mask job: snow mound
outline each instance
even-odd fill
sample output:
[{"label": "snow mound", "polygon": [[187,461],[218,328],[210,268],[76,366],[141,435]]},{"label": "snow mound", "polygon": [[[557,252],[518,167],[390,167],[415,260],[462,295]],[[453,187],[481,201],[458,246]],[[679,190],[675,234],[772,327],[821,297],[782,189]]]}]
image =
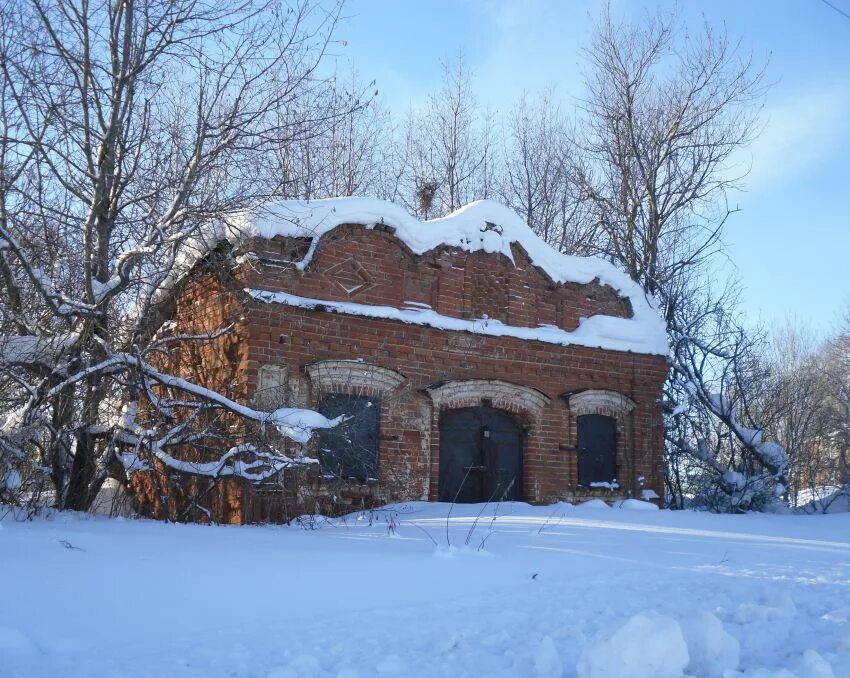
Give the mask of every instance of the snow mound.
[{"label": "snow mound", "polygon": [[679,621],[687,645],[690,659],[688,666],[689,673],[704,678],[723,678],[725,671],[737,669],[741,650],[738,641],[726,631],[721,621],[711,613],[703,611],[697,611]]},{"label": "snow mound", "polygon": [[551,637],[547,635],[543,638],[534,655],[534,669],[536,678],[560,678],[563,674],[563,663],[557,648]]},{"label": "snow mound", "polygon": [[291,661],[288,666],[280,666],[271,668],[265,673],[264,678],[315,678],[328,675],[323,669],[319,661],[315,656],[308,654],[304,654],[298,656]]},{"label": "snow mound", "polygon": [[689,661],[689,652],[680,625],[675,619],[650,611],[633,616],[623,625],[613,630],[602,632],[583,649],[577,664],[577,674],[579,678],[644,678],[648,676],[655,678],[681,678]]},{"label": "snow mound", "polygon": [[790,620],[797,616],[797,607],[790,595],[786,592],[769,592],[764,598],[761,604],[751,603],[740,604],[733,615],[733,621],[739,624],[765,623],[780,620]]},{"label": "snow mound", "polygon": [[614,502],[613,507],[616,508],[631,510],[659,510],[658,506],[649,502],[635,499],[627,499]]},{"label": "snow mound", "polygon": [[489,558],[494,555],[481,548],[473,547],[466,545],[459,546],[451,545],[438,545],[433,554],[435,558],[444,559],[449,559],[457,557],[482,557]]},{"label": "snow mound", "polygon": [[401,678],[409,673],[409,668],[400,656],[395,654],[390,654],[379,662],[376,668],[379,675],[392,676],[397,676]]},{"label": "snow mound", "polygon": [[837,513],[845,513],[850,512],[850,486],[835,488],[833,492],[823,495],[819,498],[814,498],[806,504],[801,506],[799,510],[805,513],[822,513],[826,514]]},{"label": "snow mound", "polygon": [[591,499],[578,504],[578,508],[610,508],[610,506],[604,501],[600,499]]},{"label": "snow mound", "polygon": [[805,651],[794,667],[795,671],[800,678],[835,678],[834,672],[828,661],[815,651],[810,649]]}]

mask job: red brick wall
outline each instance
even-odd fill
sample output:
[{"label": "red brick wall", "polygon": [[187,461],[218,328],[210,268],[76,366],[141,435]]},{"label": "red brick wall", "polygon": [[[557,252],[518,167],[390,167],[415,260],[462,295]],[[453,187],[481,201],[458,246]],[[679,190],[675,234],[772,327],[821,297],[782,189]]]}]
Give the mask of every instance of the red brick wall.
[{"label": "red brick wall", "polygon": [[[647,487],[663,494],[661,390],[668,366],[662,357],[445,331],[393,321],[306,310],[272,303],[253,302],[245,314],[245,330],[249,338],[248,373],[249,391],[261,364],[289,364],[293,378],[302,380],[306,400],[296,404],[316,406],[302,368],[319,360],[358,359],[400,372],[407,380],[402,388],[385,397],[380,428],[380,489],[375,496],[380,499],[436,498],[439,463],[439,412],[431,412],[430,423],[422,419],[432,406],[424,387],[442,380],[497,379],[537,389],[551,398],[538,419],[518,410],[527,427],[522,495],[527,501],[540,502],[602,494],[577,487],[577,454],[559,448],[576,444],[576,418],[560,394],[583,389],[604,389],[621,393],[636,402],[632,413],[624,417],[618,431],[618,479],[626,495]],[[571,331],[582,317],[598,314],[630,317],[632,308],[610,288],[597,283],[557,285],[530,262],[522,249],[514,246],[514,264],[502,256],[444,248],[416,257],[389,232],[345,225],[325,236],[309,266],[302,272],[284,263],[294,244],[290,241],[252,243],[262,258],[239,273],[246,286],[320,299],[397,307],[409,301],[427,304],[443,315],[464,318],[490,317],[515,326],[557,325]]]},{"label": "red brick wall", "polygon": [[[392,391],[372,394],[381,398],[378,483],[351,483],[324,480],[317,472],[287,471],[276,483],[257,489],[236,480],[222,481],[205,494],[206,481],[169,479],[165,486],[139,481],[137,490],[151,514],[181,519],[203,519],[201,513],[186,513],[185,507],[205,495],[211,520],[226,522],[283,521],[300,513],[341,511],[390,501],[438,497],[439,414],[425,387],[446,380],[497,380],[535,389],[549,397],[540,412],[525,408],[521,402],[507,405],[526,426],[521,497],[530,502],[545,502],[604,494],[577,487],[577,455],[560,448],[576,444],[576,417],[561,394],[584,389],[603,389],[623,394],[636,403],[632,413],[621,418],[618,434],[618,479],[624,495],[648,488],[663,494],[661,390],[668,366],[663,357],[446,331],[393,321],[308,310],[252,300],[240,292],[246,286],[314,298],[398,307],[409,301],[427,304],[442,315],[466,318],[490,317],[516,326],[556,325],[572,331],[583,317],[600,314],[630,317],[632,308],[610,288],[597,283],[557,285],[530,262],[521,247],[513,247],[513,263],[504,256],[442,248],[417,257],[389,232],[344,225],[325,236],[305,272],[288,263],[304,255],[308,243],[299,239],[255,240],[243,248],[255,254],[232,273],[195,275],[177,306],[177,333],[226,324],[241,316],[234,334],[200,350],[174,352],[178,371],[248,403],[256,393],[258,371],[264,364],[287,366],[292,401],[288,405],[315,406],[323,393],[309,378],[305,367],[322,360],[355,359],[395,371],[405,378]],[[294,443],[281,443],[291,453]]]},{"label": "red brick wall", "polygon": [[[208,262],[188,280],[173,312],[174,326],[161,332],[160,337],[179,334],[208,334],[234,324],[236,329],[210,340],[173,342],[164,343],[153,359],[160,368],[170,373],[178,374],[238,401],[246,401],[249,397],[247,373],[249,345],[238,321],[244,309],[241,291],[230,274],[220,266],[222,261]],[[206,521],[211,518],[217,522],[243,523],[243,488],[240,482],[179,474],[152,459],[146,459],[152,468],[149,472],[132,474],[130,486],[139,513],[153,517],[178,521]],[[220,457],[222,441],[235,442],[244,424],[234,416],[218,415],[212,423],[205,422],[208,436],[173,452],[181,461],[207,461]],[[147,407],[143,400],[140,418],[144,421]]]},{"label": "red brick wall", "polygon": [[[304,297],[400,307],[406,302],[426,303],[442,315],[461,318],[480,318],[485,315],[511,325],[533,327],[542,324],[556,325],[570,332],[577,327],[580,318],[600,314],[631,317],[630,302],[618,296],[612,288],[597,283],[556,285],[542,270],[533,265],[521,247],[513,246],[513,263],[502,255],[442,248],[418,257],[389,232],[353,226],[342,226],[324,236],[311,263],[303,273],[288,265],[259,265],[245,269],[245,284],[264,289],[285,291]],[[286,259],[288,254],[298,249],[289,238],[278,242],[256,241],[251,244],[267,264]]]},{"label": "red brick wall", "polygon": [[[634,400],[630,430],[620,432],[618,455],[619,482],[624,488],[639,489],[638,477],[646,478],[643,486],[661,494],[663,480],[660,393],[666,370],[664,358],[577,347],[561,347],[509,338],[466,335],[459,341],[456,333],[391,321],[312,311],[275,304],[255,303],[245,317],[250,337],[249,380],[255,378],[255,369],[265,363],[285,363],[299,368],[316,361],[345,358],[358,359],[395,370],[408,378],[404,387],[391,396],[391,406],[382,408],[380,464],[382,481],[390,486],[390,498],[411,499],[424,495],[436,498],[439,461],[439,428],[431,427],[431,459],[423,459],[417,432],[399,424],[403,416],[415,419],[417,407],[429,398],[421,389],[442,380],[496,379],[536,388],[552,398],[535,426],[526,413],[518,412],[529,426],[526,438],[523,498],[536,503],[594,493],[577,491],[577,458],[575,453],[559,450],[559,445],[576,445],[576,424],[561,393],[587,388],[613,390]],[[407,483],[406,495],[391,488]],[[268,339],[283,335],[282,341]]]}]

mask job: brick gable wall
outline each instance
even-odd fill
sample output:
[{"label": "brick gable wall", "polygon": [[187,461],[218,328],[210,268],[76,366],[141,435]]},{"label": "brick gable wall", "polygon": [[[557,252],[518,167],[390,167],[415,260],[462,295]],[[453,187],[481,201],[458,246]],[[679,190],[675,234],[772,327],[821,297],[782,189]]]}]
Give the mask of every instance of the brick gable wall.
[{"label": "brick gable wall", "polygon": [[[639,495],[642,488],[663,494],[661,390],[668,366],[663,357],[454,332],[393,321],[253,301],[244,321],[250,344],[248,381],[255,379],[256,369],[265,364],[287,364],[304,397],[297,405],[317,406],[303,367],[319,361],[342,359],[360,360],[396,371],[405,377],[404,385],[382,398],[380,430],[380,481],[369,496],[374,500],[436,498],[439,466],[439,409],[428,396],[428,385],[459,380],[499,380],[536,389],[550,397],[537,417],[517,406],[503,406],[518,415],[526,426],[522,496],[533,503],[587,497],[606,493],[577,486],[577,454],[565,448],[576,446],[576,418],[561,395],[584,389],[609,390],[629,397],[636,405],[631,413],[608,413],[618,416],[618,481],[624,489],[616,496]],[[522,248],[513,246],[513,263],[502,256],[443,247],[417,257],[388,231],[344,225],[327,234],[304,272],[284,263],[295,248],[290,238],[251,244],[261,259],[239,272],[245,286],[317,299],[396,307],[411,303],[428,305],[441,315],[466,319],[486,317],[524,328],[550,323],[568,331],[577,328],[580,318],[597,314],[631,317],[631,303],[600,283],[558,285],[531,263]]]}]

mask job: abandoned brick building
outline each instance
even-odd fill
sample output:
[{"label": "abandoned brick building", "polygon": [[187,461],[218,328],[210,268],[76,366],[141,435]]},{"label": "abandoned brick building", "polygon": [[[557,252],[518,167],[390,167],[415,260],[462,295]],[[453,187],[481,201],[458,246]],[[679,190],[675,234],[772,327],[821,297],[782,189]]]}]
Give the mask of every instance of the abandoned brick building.
[{"label": "abandoned brick building", "polygon": [[543,243],[512,210],[491,202],[474,203],[446,218],[420,222],[390,203],[359,198],[277,204],[217,236],[235,249],[229,286],[206,274],[190,273],[175,312],[178,328],[186,317],[222,321],[231,307],[240,307],[237,328],[214,353],[192,356],[210,380],[226,381],[232,395],[265,410],[286,406],[317,409],[327,416],[351,415],[339,428],[320,430],[299,450],[321,464],[284,472],[257,486],[234,479],[218,487],[211,510],[220,522],[284,521],[297,511],[344,510],[402,500],[482,502],[511,499],[540,503],[600,496],[654,498],[663,490],[661,392],[667,369],[664,324],[641,290],[626,275],[604,261],[562,255]]}]

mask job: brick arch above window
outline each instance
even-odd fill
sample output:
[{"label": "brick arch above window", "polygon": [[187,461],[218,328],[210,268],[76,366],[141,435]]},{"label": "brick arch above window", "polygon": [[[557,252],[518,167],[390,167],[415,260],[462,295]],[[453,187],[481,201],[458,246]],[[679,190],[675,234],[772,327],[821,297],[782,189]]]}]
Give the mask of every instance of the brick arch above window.
[{"label": "brick arch above window", "polygon": [[425,389],[437,409],[446,407],[450,409],[488,405],[498,409],[527,415],[535,419],[539,417],[543,409],[552,399],[537,389],[500,380],[483,380],[471,379],[447,381],[430,386]]},{"label": "brick arch above window", "polygon": [[314,389],[324,393],[345,393],[381,397],[397,389],[406,381],[406,377],[391,369],[360,361],[350,360],[327,360],[314,363],[305,368]]},{"label": "brick arch above window", "polygon": [[602,414],[615,417],[621,417],[630,413],[635,407],[634,401],[628,397],[616,391],[600,389],[588,389],[576,393],[568,394],[564,396],[572,413],[578,416],[586,414]]}]

